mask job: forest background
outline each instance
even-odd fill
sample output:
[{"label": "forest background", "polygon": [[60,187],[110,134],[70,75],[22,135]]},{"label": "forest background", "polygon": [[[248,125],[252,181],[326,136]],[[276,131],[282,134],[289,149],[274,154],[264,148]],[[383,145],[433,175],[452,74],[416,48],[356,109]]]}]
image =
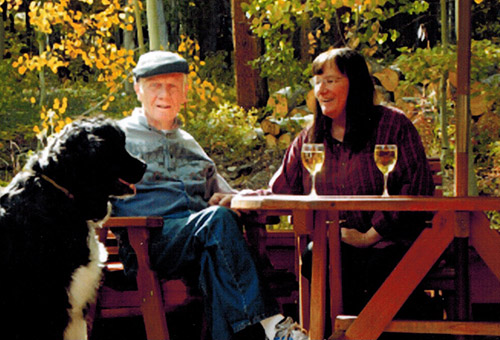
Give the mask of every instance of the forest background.
[{"label": "forest background", "polygon": [[[310,63],[315,56],[332,46],[349,46],[358,50],[367,58],[376,84],[378,101],[402,108],[420,132],[429,157],[438,157],[442,160],[445,195],[453,195],[456,73],[456,18],[457,2],[453,0],[193,0],[62,0],[54,1],[0,0],[0,185],[6,185],[25,163],[28,157],[45,145],[50,135],[78,117],[104,114],[117,119],[128,115],[138,103],[132,88],[131,70],[140,54],[151,49],[175,50],[189,60],[189,101],[181,115],[185,129],[193,135],[216,163],[220,172],[237,189],[266,187],[269,179],[279,166],[285,149],[296,134],[310,121],[312,104]],[[471,126],[469,191],[471,195],[500,195],[500,2],[496,0],[473,0],[471,9],[472,37],[470,114]],[[259,99],[254,105],[242,104],[236,93],[234,43],[238,38],[232,18],[235,8],[242,13],[250,37],[255,43],[251,64],[259,76]],[[500,217],[492,215],[495,224],[500,226]]]}]

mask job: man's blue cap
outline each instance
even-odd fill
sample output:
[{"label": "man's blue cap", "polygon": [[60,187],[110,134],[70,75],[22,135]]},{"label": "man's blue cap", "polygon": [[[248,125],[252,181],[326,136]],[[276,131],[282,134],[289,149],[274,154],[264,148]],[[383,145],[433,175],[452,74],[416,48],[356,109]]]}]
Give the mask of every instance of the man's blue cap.
[{"label": "man's blue cap", "polygon": [[188,73],[188,64],[186,60],[180,56],[178,54],[166,51],[150,51],[140,56],[139,60],[136,66],[132,71],[133,74],[136,80],[140,78],[144,78],[162,74],[177,73]]}]

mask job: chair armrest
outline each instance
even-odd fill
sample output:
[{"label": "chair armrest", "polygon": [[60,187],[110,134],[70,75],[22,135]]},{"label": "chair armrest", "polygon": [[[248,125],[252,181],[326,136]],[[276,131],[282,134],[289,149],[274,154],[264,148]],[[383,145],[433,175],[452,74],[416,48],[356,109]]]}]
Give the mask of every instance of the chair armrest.
[{"label": "chair armrest", "polygon": [[110,217],[104,224],[102,234],[107,234],[108,229],[119,228],[126,228],[130,243],[136,254],[138,266],[136,280],[141,303],[140,308],[144,318],[147,337],[149,339],[170,339],[165,317],[165,311],[162,292],[160,282],[156,273],[150,268],[149,247],[150,228],[163,228],[163,218],[156,216],[151,217],[145,216],[134,216],[132,217]]},{"label": "chair armrest", "polygon": [[104,224],[104,228],[144,228],[142,227],[150,228],[154,228],[163,227],[163,218],[159,216],[134,216],[132,217],[110,217]]}]

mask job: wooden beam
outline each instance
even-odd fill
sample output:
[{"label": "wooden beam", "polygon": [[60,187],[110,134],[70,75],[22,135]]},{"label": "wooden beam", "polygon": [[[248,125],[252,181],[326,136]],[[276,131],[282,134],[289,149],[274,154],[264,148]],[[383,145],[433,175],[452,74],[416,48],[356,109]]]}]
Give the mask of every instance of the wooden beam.
[{"label": "wooden beam", "polygon": [[361,312],[359,316],[345,334],[345,338],[358,340],[378,338],[416,287],[425,276],[436,261],[453,239],[454,229],[456,220],[454,214],[446,212],[437,214],[433,220],[433,227],[423,231],[393,271]]},{"label": "wooden beam", "polygon": [[[384,330],[384,332],[406,333],[425,334],[440,334],[463,335],[487,335],[500,336],[500,322],[489,322],[445,321],[431,321],[409,320],[393,320]],[[336,318],[335,327],[335,333],[339,334],[349,328],[357,318],[356,316],[345,316],[343,315]]]},{"label": "wooden beam", "polygon": [[490,228],[490,222],[483,212],[475,212],[471,214],[471,231],[470,242],[482,259],[500,282],[500,259],[498,255],[500,240],[500,233],[497,231]]}]

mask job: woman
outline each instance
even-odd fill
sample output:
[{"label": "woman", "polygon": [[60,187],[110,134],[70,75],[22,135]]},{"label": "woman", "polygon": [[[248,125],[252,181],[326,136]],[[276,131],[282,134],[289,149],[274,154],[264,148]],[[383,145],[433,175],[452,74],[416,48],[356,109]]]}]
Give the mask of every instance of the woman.
[{"label": "woman", "polygon": [[[364,58],[354,50],[347,48],[337,48],[322,53],[313,61],[314,89],[316,108],[313,124],[298,135],[286,151],[282,165],[270,182],[273,193],[288,194],[308,194],[311,189],[311,178],[301,161],[301,148],[304,143],[323,143],[325,147],[325,161],[322,171],[316,175],[316,188],[319,195],[381,195],[383,190],[383,176],[375,164],[373,154],[375,144],[396,144],[398,148],[398,159],[394,171],[390,174],[388,183],[389,193],[393,195],[433,195],[434,185],[421,140],[410,120],[399,110],[374,104],[374,86]],[[346,313],[358,313],[397,263],[411,243],[424,227],[429,214],[394,212],[346,212],[340,214],[341,228],[344,304]]]}]

